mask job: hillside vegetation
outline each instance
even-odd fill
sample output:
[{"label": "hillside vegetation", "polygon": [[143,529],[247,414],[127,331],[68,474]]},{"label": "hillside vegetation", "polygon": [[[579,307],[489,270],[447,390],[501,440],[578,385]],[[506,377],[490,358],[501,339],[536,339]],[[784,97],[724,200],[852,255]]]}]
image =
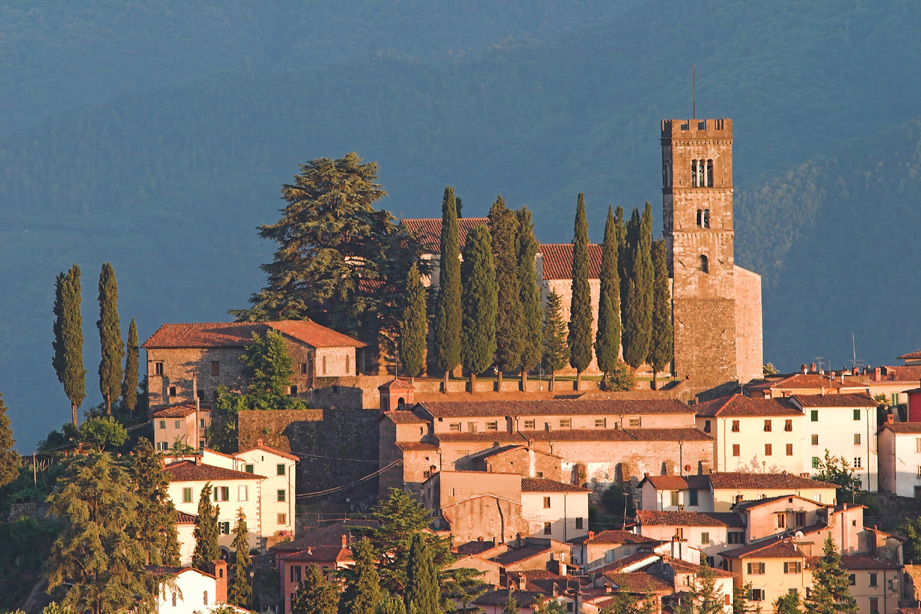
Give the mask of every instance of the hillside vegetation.
[{"label": "hillside vegetation", "polygon": [[[0,138],[0,205],[6,222],[0,232],[6,299],[0,303],[0,384],[25,447],[67,418],[68,405],[51,369],[51,310],[54,276],[75,261],[83,266],[89,403],[95,403],[95,272],[104,260],[115,264],[123,321],[136,317],[142,340],[163,322],[224,319],[263,284],[258,264],[268,261],[271,247],[258,240],[255,226],[278,218],[279,188],[305,160],[354,152],[381,165],[380,180],[391,196],[381,204],[399,216],[437,217],[445,184],[455,185],[467,216],[482,215],[500,191],[512,206],[529,205],[540,241],[568,241],[576,193],[585,191],[591,239],[600,241],[606,205],[641,206],[646,199],[660,212],[659,119],[690,116],[690,64],[697,63],[697,116],[734,118],[734,175],[739,197],[737,260],[765,275],[765,359],[785,367],[840,350],[827,339],[847,336],[853,319],[910,321],[903,292],[879,295],[846,263],[879,260],[878,246],[853,237],[899,237],[918,187],[908,165],[871,173],[894,138],[907,151],[915,132],[897,128],[917,118],[921,84],[908,67],[921,66],[921,5],[910,2],[868,5],[821,2],[767,3],[634,1],[621,3],[542,1],[536,10],[527,3],[462,3],[449,10],[418,2],[343,2],[341,10],[311,6],[300,13],[281,0],[267,4],[184,3],[154,16],[128,4],[89,3],[84,10],[53,2],[28,11],[23,3],[0,9],[0,32],[11,42],[0,49],[0,90],[11,103]],[[867,330],[865,358],[876,363],[916,343],[908,330],[893,337]],[[799,329],[797,308],[822,299],[808,266],[834,277],[842,297],[808,313],[809,329]],[[853,138],[876,144],[853,146],[853,165],[834,176],[830,164]],[[892,215],[868,215],[889,197],[895,198]],[[904,276],[894,272],[875,276],[896,285]],[[871,179],[888,183],[874,194]],[[819,224],[841,224],[838,235]],[[846,259],[832,240],[852,251]]]}]

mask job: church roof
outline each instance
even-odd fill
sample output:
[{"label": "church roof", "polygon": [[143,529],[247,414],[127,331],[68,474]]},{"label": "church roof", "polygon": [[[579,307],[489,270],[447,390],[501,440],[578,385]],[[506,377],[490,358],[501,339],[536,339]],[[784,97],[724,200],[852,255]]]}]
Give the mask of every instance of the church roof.
[{"label": "church roof", "polygon": [[[545,280],[566,280],[572,278],[572,258],[573,248],[572,244],[541,244],[539,250],[543,260],[543,276]],[[602,246],[598,244],[590,244],[588,248],[589,270],[589,279],[599,279],[601,266]]]},{"label": "church roof", "polygon": [[[424,219],[402,219],[402,225],[408,229],[418,240],[427,254],[440,254],[440,242],[442,227],[442,218],[426,218]],[[459,244],[461,252],[464,248],[467,235],[475,227],[488,225],[488,218],[480,217],[478,218],[458,218]]]}]

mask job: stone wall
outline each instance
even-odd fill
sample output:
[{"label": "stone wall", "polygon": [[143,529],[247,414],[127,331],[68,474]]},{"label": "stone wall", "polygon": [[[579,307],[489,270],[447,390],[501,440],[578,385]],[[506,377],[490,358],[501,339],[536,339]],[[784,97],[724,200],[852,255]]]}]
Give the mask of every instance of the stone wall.
[{"label": "stone wall", "polygon": [[674,345],[676,374],[680,377],[690,376],[691,379],[717,383],[737,379],[736,360],[735,300],[686,298],[674,301]]},{"label": "stone wall", "polygon": [[491,541],[496,538],[500,542],[513,539],[519,534],[528,535],[528,524],[522,517],[521,504],[491,496],[482,496],[473,498],[443,509],[443,513],[451,526],[451,532],[454,543],[463,543],[476,540]]}]

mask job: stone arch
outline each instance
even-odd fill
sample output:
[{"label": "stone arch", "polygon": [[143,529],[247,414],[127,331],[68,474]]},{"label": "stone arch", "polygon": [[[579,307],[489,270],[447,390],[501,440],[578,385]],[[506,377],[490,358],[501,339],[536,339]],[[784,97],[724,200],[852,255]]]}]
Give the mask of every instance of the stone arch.
[{"label": "stone arch", "polygon": [[704,273],[709,273],[709,261],[706,255],[701,254],[699,257],[699,270]]}]

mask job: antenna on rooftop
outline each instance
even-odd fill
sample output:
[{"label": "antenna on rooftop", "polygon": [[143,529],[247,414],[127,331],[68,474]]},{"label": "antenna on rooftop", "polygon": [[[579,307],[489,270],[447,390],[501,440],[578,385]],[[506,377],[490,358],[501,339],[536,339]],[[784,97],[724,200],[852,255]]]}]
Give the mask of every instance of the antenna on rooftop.
[{"label": "antenna on rooftop", "polygon": [[696,119],[696,63],[692,67],[692,119]]},{"label": "antenna on rooftop", "polygon": [[857,359],[856,352],[855,334],[852,331],[852,357],[853,355],[852,362],[852,367],[860,367],[865,362]]}]

